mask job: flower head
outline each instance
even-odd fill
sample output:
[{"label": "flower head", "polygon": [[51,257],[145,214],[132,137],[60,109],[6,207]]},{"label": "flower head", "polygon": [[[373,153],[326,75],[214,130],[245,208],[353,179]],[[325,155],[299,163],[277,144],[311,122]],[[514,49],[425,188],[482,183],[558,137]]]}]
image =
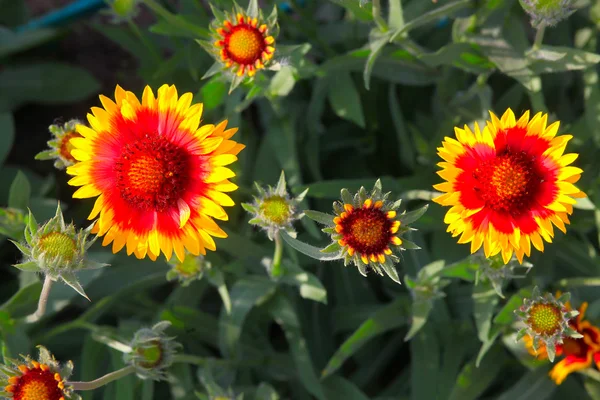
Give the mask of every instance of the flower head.
[{"label": "flower head", "polygon": [[0,384],[3,389],[0,394],[9,399],[20,400],[79,400],[80,396],[74,393],[71,387],[66,384],[66,381],[72,373],[73,365],[71,361],[65,364],[62,368],[52,355],[44,347],[39,346],[39,356],[38,360],[33,360],[29,357],[23,357],[23,363],[16,360],[9,360],[8,365],[0,365]]},{"label": "flower head", "polygon": [[181,345],[173,340],[175,338],[167,337],[164,332],[171,324],[169,321],[162,321],[154,325],[151,329],[145,328],[141,329],[136,332],[130,346],[132,350],[123,356],[126,363],[134,367],[138,376],[143,379],[163,380],[166,379],[166,371],[171,365],[173,361],[173,357]]},{"label": "flower head", "polygon": [[66,225],[59,204],[54,217],[41,226],[38,226],[36,219],[30,211],[24,235],[25,243],[13,242],[22,253],[24,258],[21,263],[14,265],[14,267],[26,271],[40,272],[48,276],[54,281],[61,279],[83,296],[87,298],[83,289],[77,280],[76,272],[86,269],[97,269],[108,265],[90,260],[87,256],[87,251],[97,239],[88,240],[91,228],[78,230],[71,224]]},{"label": "flower head", "polygon": [[139,10],[138,6],[139,0],[109,0],[108,4],[110,7],[110,14],[113,18],[113,22],[119,22],[132,19],[137,15]]},{"label": "flower head", "polygon": [[[556,384],[559,385],[565,380],[567,376],[573,372],[588,368],[595,364],[597,368],[600,368],[600,329],[584,319],[585,312],[589,303],[583,302],[579,308],[579,314],[575,319],[570,321],[570,327],[581,335],[581,338],[574,338],[568,337],[564,339],[562,344],[557,344],[555,347],[556,356],[563,357],[552,369],[549,374]],[[538,359],[544,359],[548,358],[546,347],[543,345],[535,351],[533,347],[533,338],[529,336],[524,336],[525,345],[530,354],[537,356]],[[570,311],[570,306],[568,302],[564,304]]]},{"label": "flower head", "polygon": [[531,18],[531,22],[534,27],[547,26],[553,26],[562,20],[567,18],[576,11],[574,1],[572,0],[519,0],[522,7]]},{"label": "flower head", "polygon": [[271,62],[275,52],[275,36],[277,32],[277,12],[276,7],[268,18],[264,17],[255,0],[250,0],[248,8],[244,11],[237,6],[231,13],[225,13],[213,8],[215,19],[211,25],[211,29],[213,33],[213,42],[197,41],[218,61],[203,77],[207,77],[224,69],[228,69],[235,73],[236,78],[232,80],[232,91],[245,76],[253,77],[257,71],[266,67],[271,63],[274,67],[277,63]]},{"label": "flower head", "polygon": [[212,219],[227,220],[228,216],[222,207],[235,204],[225,192],[235,191],[238,187],[229,181],[236,174],[225,166],[235,162],[238,154],[245,146],[229,139],[237,132],[236,128],[226,129],[227,120],[216,125],[208,124],[200,126],[202,104],[191,105],[192,94],[188,93],[178,96],[175,86],[162,85],[156,98],[150,87],[145,87],[141,103],[135,95],[117,86],[115,93],[116,103],[104,96],[99,96],[104,108],[93,107],[88,117],[91,128],[79,125],[77,130],[85,137],[72,140],[75,148],[72,152],[78,163],[68,168],[66,172],[74,176],[68,184],[81,187],[73,194],[75,198],[98,197],[88,219],[99,217],[92,232],[104,237],[103,246],[111,243],[114,254],[126,246],[127,254],[134,254],[139,258],[150,257],[153,261],[163,252],[168,261],[174,252],[180,261],[185,258],[185,248],[194,255],[205,254],[205,249],[216,250],[216,245],[212,237],[226,238],[226,234]]},{"label": "flower head", "polygon": [[393,203],[388,201],[389,193],[382,193],[381,181],[377,180],[372,191],[369,194],[363,186],[353,197],[346,188],[341,190],[342,201],[333,203],[335,216],[330,218],[327,214],[318,213],[314,211],[306,211],[307,216],[317,221],[328,225],[323,231],[331,235],[333,243],[321,252],[339,252],[346,265],[352,262],[358,267],[360,273],[365,276],[370,269],[382,276],[384,272],[395,281],[401,283],[393,264],[399,263],[398,252],[408,249],[419,249],[415,244],[400,237],[403,233],[413,230],[409,225],[420,217],[426,210],[427,206],[415,211],[398,215],[397,210],[402,202],[399,200]]},{"label": "flower head", "polygon": [[528,111],[517,121],[509,108],[499,120],[493,113],[482,132],[476,123],[474,132],[466,126],[462,129],[454,128],[458,140],[446,137],[438,154],[445,161],[438,164],[443,169],[437,173],[447,181],[433,187],[445,193],[433,200],[444,206],[451,206],[443,220],[449,225],[447,230],[455,236],[461,235],[458,243],[471,243],[471,253],[475,252],[483,245],[486,258],[501,253],[506,264],[514,252],[521,263],[525,254],[530,256],[531,244],[541,252],[544,248],[543,240],[551,242],[554,235],[553,224],[565,233],[576,197],[585,197],[584,193],[573,184],[579,180],[582,170],[569,165],[577,158],[578,154],[564,154],[567,142],[571,139],[571,135],[556,136],[559,126],[558,121],[547,127],[547,114],[538,113],[530,121]]},{"label": "flower head", "polygon": [[254,216],[248,223],[259,226],[265,229],[270,240],[273,240],[276,233],[280,230],[285,230],[291,237],[297,237],[292,223],[302,218],[304,214],[298,211],[298,206],[302,201],[308,191],[308,188],[296,197],[290,197],[286,189],[286,184],[284,172],[282,171],[277,185],[275,188],[268,186],[266,190],[255,183],[259,196],[254,198],[254,203],[250,204],[246,203],[242,203],[243,208]]},{"label": "flower head", "polygon": [[81,124],[81,121],[75,119],[67,122],[61,125],[49,125],[49,131],[53,134],[53,139],[47,142],[50,149],[39,153],[35,156],[35,159],[40,160],[47,160],[54,159],[54,166],[58,169],[63,169],[74,164],[76,161],[71,152],[74,148],[70,139],[82,137],[76,130],[77,125]]},{"label": "flower head", "polygon": [[578,311],[570,311],[565,304],[569,298],[568,292],[557,298],[548,292],[542,297],[536,286],[533,291],[531,299],[524,299],[523,304],[516,312],[520,319],[525,324],[525,328],[521,329],[517,336],[517,340],[527,335],[532,336],[531,346],[535,352],[541,343],[545,346],[548,358],[553,362],[555,355],[555,351],[556,345],[563,344],[563,340],[567,338],[581,338],[582,336],[569,325],[569,320],[578,315]]},{"label": "flower head", "polygon": [[7,236],[14,239],[20,239],[23,235],[23,231],[25,227],[25,221],[26,217],[24,213],[19,209],[13,208],[0,208],[0,234]]},{"label": "flower head", "polygon": [[210,270],[213,265],[201,255],[195,256],[187,253],[183,261],[175,260],[174,262],[170,262],[171,267],[166,276],[168,281],[178,280],[182,286],[187,286],[193,281],[202,279],[206,270]]}]

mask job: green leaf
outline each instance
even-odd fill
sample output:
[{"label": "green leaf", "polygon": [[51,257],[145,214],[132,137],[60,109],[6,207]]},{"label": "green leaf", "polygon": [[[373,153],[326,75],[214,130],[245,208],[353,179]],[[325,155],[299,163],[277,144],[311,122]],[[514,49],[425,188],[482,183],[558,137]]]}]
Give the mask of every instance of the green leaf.
[{"label": "green leaf", "polygon": [[269,306],[270,313],[275,320],[283,329],[291,351],[294,362],[298,370],[298,375],[306,390],[318,399],[323,400],[327,399],[320,381],[317,376],[314,367],[310,358],[310,354],[307,350],[307,344],[301,332],[301,329],[296,312],[290,303],[282,294],[274,297]]},{"label": "green leaf", "polygon": [[224,274],[220,269],[216,268],[212,268],[207,271],[207,277],[209,281],[217,290],[222,300],[224,309],[228,314],[231,313],[231,301],[228,289],[225,282]]},{"label": "green leaf", "polygon": [[403,226],[409,225],[416,221],[423,215],[424,215],[427,210],[429,206],[430,205],[424,205],[424,206],[420,208],[400,215],[399,218],[401,221]]},{"label": "green leaf", "polygon": [[207,84],[203,85],[200,91],[205,110],[208,111],[214,109],[223,104],[225,97],[227,94],[227,86],[221,79],[217,78],[210,80]]},{"label": "green leaf", "polygon": [[2,165],[10,152],[13,144],[15,132],[14,120],[12,114],[8,113],[0,113],[0,166]]},{"label": "green leaf", "polygon": [[410,343],[410,350],[411,358],[410,369],[411,375],[410,379],[411,389],[411,394],[413,399],[424,400],[436,399],[438,390],[438,380],[440,373],[440,344],[431,325],[421,330]]},{"label": "green leaf", "polygon": [[305,210],[304,213],[307,217],[315,221],[324,225],[330,226],[334,225],[334,216],[332,215],[317,211],[313,210]]},{"label": "green leaf", "polygon": [[489,339],[489,335],[491,326],[492,318],[494,311],[499,299],[495,291],[489,282],[480,282],[473,287],[474,316],[480,341],[485,342]]},{"label": "green leaf", "polygon": [[98,92],[100,86],[96,79],[85,69],[71,65],[55,62],[41,62],[5,67],[0,73],[0,92],[3,96],[0,100],[0,111],[15,109],[23,104],[31,102],[46,104],[62,104],[75,102],[83,100]]},{"label": "green leaf", "polygon": [[13,318],[22,318],[35,312],[42,288],[42,282],[36,281],[22,288],[0,307],[0,310],[7,312]]},{"label": "green leaf", "polygon": [[264,382],[262,382],[258,387],[255,395],[255,399],[258,400],[279,400],[280,398],[278,394],[272,386]]},{"label": "green leaf", "polygon": [[336,115],[344,119],[351,121],[364,129],[365,125],[364,116],[359,94],[355,87],[354,82],[349,72],[339,72],[330,77],[329,89],[328,94],[329,101]]},{"label": "green leaf", "polygon": [[277,96],[284,97],[288,95],[292,90],[296,82],[296,78],[294,75],[294,68],[287,66],[283,66],[272,78],[268,88],[268,92],[273,96]]},{"label": "green leaf", "polygon": [[514,311],[518,309],[523,303],[523,298],[527,298],[531,296],[531,290],[527,289],[521,289],[517,294],[512,295],[495,317],[494,316],[493,322],[496,324],[505,325],[509,325],[513,323],[515,319]]},{"label": "green leaf", "polygon": [[372,6],[370,3],[366,3],[364,6],[361,4],[361,0],[330,0],[334,3],[345,8],[349,11],[358,19],[363,22],[370,22],[373,20],[372,11]]},{"label": "green leaf", "polygon": [[365,87],[368,91],[370,88],[370,81],[373,70],[375,63],[383,50],[389,39],[389,35],[383,35],[378,29],[374,28],[369,38],[369,49],[370,51],[364,67],[363,74],[363,79]]},{"label": "green leaf", "polygon": [[506,362],[507,358],[506,354],[502,348],[496,346],[486,356],[479,367],[475,367],[475,359],[464,366],[456,381],[449,400],[478,400],[480,396],[492,383]]},{"label": "green leaf", "polygon": [[299,288],[299,293],[302,298],[308,299],[326,304],[327,304],[327,291],[319,279],[312,273],[304,271],[302,268],[288,260],[284,260],[285,274],[281,277],[281,281]]},{"label": "green leaf", "polygon": [[283,231],[280,231],[281,238],[289,245],[293,248],[302,253],[312,258],[322,261],[330,261],[342,259],[341,252],[335,253],[323,253],[320,249],[316,247],[305,243],[293,238]]},{"label": "green leaf", "polygon": [[429,315],[433,307],[433,300],[415,300],[412,305],[411,318],[411,326],[404,339],[406,341],[408,341],[414,337],[425,325],[427,321]]},{"label": "green leaf", "polygon": [[600,55],[582,50],[566,47],[542,46],[541,48],[527,54],[527,57],[530,62],[530,68],[535,74],[549,73],[553,73],[585,69],[594,65],[600,62]]},{"label": "green leaf", "polygon": [[389,85],[388,101],[393,124],[396,132],[396,136],[398,143],[398,150],[402,163],[404,164],[412,170],[415,166],[415,151],[402,111],[397,95],[397,89],[396,85]]},{"label": "green leaf", "polygon": [[328,399],[360,400],[369,400],[369,398],[352,382],[341,377],[335,376],[331,376],[322,382]]},{"label": "green leaf", "polygon": [[79,294],[85,298],[89,301],[91,301],[88,296],[87,296],[76,275],[72,272],[62,272],[61,277],[64,282],[65,283],[72,288]]},{"label": "green leaf", "polygon": [[404,23],[403,9],[402,7],[401,0],[389,0],[388,24],[389,28],[394,31],[403,27]]},{"label": "green leaf", "polygon": [[253,307],[263,303],[275,293],[275,283],[263,278],[246,278],[236,282],[232,288],[230,294],[232,306],[230,314],[222,313],[219,320],[219,332],[220,346],[221,350],[224,354],[231,355],[235,353],[240,340],[243,325],[247,315]]},{"label": "green leaf", "polygon": [[31,187],[29,181],[25,175],[20,170],[17,174],[10,187],[9,193],[8,204],[9,207],[19,209],[24,211],[28,207],[31,195]]},{"label": "green leaf", "polygon": [[556,390],[557,386],[548,376],[549,367],[542,367],[528,373],[524,376],[514,385],[509,389],[500,395],[497,399],[500,400],[527,400],[535,398],[537,400],[542,400],[549,399]]},{"label": "green leaf", "polygon": [[438,67],[443,65],[455,67],[474,74],[479,74],[491,72],[495,67],[477,48],[477,46],[471,43],[462,42],[458,43],[450,43],[435,52],[423,54],[418,58],[431,67]]},{"label": "green leaf", "polygon": [[404,325],[408,322],[401,316],[406,315],[408,302],[406,297],[398,297],[394,302],[382,307],[368,319],[362,323],[358,329],[342,344],[328,362],[322,373],[323,378],[327,377],[337,371],[347,359],[351,357],[367,343],[374,338],[386,332]]}]

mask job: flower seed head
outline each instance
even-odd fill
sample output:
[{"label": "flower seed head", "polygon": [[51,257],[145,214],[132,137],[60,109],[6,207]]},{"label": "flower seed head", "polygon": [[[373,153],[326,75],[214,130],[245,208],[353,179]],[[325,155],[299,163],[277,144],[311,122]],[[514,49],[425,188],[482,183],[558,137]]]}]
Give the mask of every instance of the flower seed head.
[{"label": "flower seed head", "polygon": [[256,184],[255,185],[259,195],[252,204],[242,203],[243,208],[254,217],[248,223],[262,227],[267,233],[270,240],[273,240],[276,233],[280,230],[285,230],[291,237],[296,237],[296,233],[293,227],[293,222],[302,218],[304,214],[298,211],[298,206],[302,201],[307,193],[308,189],[303,192],[297,197],[290,197],[287,192],[284,172],[282,171],[277,185],[274,189],[269,185],[266,190]]},{"label": "flower seed head", "polygon": [[33,215],[30,211],[24,233],[25,242],[13,242],[23,254],[23,259],[21,263],[13,265],[17,268],[26,271],[40,272],[48,276],[55,281],[60,279],[70,286],[83,296],[87,298],[75,275],[76,272],[85,269],[94,269],[103,267],[108,264],[99,263],[88,259],[87,251],[96,239],[88,240],[90,228],[83,230],[77,230],[73,224],[65,224],[60,205],[58,205],[55,216],[39,227]]},{"label": "flower seed head", "polygon": [[166,380],[166,370],[171,366],[176,350],[182,346],[173,340],[175,338],[167,337],[164,332],[171,324],[169,321],[162,321],[150,328],[142,328],[136,332],[130,346],[132,351],[124,355],[124,359],[126,363],[135,367],[137,375],[143,379],[162,380]]},{"label": "flower seed head", "polygon": [[575,12],[574,4],[574,0],[520,0],[520,3],[523,8],[531,18],[531,22],[534,27],[547,26],[553,26],[562,20],[568,18],[571,14]]}]

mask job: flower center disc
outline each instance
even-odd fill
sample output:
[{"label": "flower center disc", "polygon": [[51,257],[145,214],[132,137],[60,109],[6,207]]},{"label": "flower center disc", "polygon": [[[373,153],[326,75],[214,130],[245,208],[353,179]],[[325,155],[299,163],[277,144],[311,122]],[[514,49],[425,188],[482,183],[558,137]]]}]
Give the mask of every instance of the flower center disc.
[{"label": "flower center disc", "polygon": [[82,137],[76,132],[69,132],[63,136],[60,142],[59,151],[60,155],[65,159],[74,163],[77,161],[71,154],[71,152],[75,147],[70,143],[71,139],[78,137]]},{"label": "flower center disc", "polygon": [[32,369],[20,377],[13,393],[14,400],[59,400],[64,399],[63,391],[58,387],[58,383],[54,378],[54,374],[50,371],[43,371],[39,369]]},{"label": "flower center disc", "polygon": [[534,170],[532,161],[523,153],[517,154],[506,151],[489,161],[485,161],[475,169],[473,176],[477,181],[475,189],[488,207],[496,211],[510,212],[512,214],[523,212],[527,210],[533,200],[532,194],[536,193],[541,180]]},{"label": "flower center disc", "polygon": [[151,347],[146,348],[142,348],[138,350],[138,354],[143,357],[144,361],[140,362],[140,365],[145,368],[153,368],[159,365],[162,360],[163,355],[162,346],[159,341],[153,341]]},{"label": "flower center disc", "polygon": [[374,208],[361,208],[352,210],[346,218],[341,221],[343,237],[347,244],[361,254],[381,254],[387,248],[392,237],[390,230],[393,224],[380,209]]},{"label": "flower center disc", "polygon": [[66,261],[71,261],[76,251],[76,243],[74,239],[63,233],[59,232],[52,232],[45,235],[40,238],[40,246],[51,258],[59,257]]},{"label": "flower center disc", "polygon": [[265,49],[264,36],[258,29],[246,24],[239,24],[241,25],[234,26],[229,34],[225,39],[225,49],[231,59],[239,64],[251,65],[261,58],[262,53]]},{"label": "flower center disc", "polygon": [[281,196],[272,196],[272,197],[265,199],[260,206],[260,209],[266,219],[275,224],[280,225],[284,223],[288,220],[290,216],[290,212],[288,204],[286,200]]},{"label": "flower center disc", "polygon": [[550,304],[534,304],[529,311],[528,323],[535,333],[542,335],[552,335],[560,329],[560,325],[562,318],[562,314],[560,310],[557,306]]},{"label": "flower center disc", "polygon": [[121,158],[116,164],[117,182],[122,198],[134,208],[144,211],[153,211],[162,212],[175,204],[185,190],[188,181],[189,157],[186,151],[163,138],[156,135],[146,135],[145,137],[133,143],[125,145]]}]

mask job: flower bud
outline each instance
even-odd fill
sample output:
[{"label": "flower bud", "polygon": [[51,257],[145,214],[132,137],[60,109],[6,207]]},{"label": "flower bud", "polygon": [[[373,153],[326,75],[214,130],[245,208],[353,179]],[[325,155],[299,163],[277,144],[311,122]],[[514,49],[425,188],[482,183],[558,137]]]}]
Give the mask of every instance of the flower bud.
[{"label": "flower bud", "polygon": [[72,139],[83,137],[76,131],[76,126],[83,123],[81,121],[74,119],[60,125],[49,125],[49,131],[53,134],[53,139],[47,142],[50,149],[39,153],[35,157],[36,160],[47,160],[54,159],[54,166],[58,169],[63,169],[74,164],[76,160],[70,152],[75,148],[71,142]]},{"label": "flower bud", "polygon": [[530,16],[532,25],[537,28],[541,26],[553,26],[562,20],[567,18],[576,11],[574,7],[574,0],[518,0],[523,8]]},{"label": "flower bud", "polygon": [[193,281],[202,279],[204,272],[210,270],[212,266],[210,262],[206,260],[203,255],[195,256],[191,254],[186,254],[185,258],[181,263],[177,260],[170,262],[171,267],[166,276],[166,280],[171,281],[178,280],[182,286],[187,286]]}]

